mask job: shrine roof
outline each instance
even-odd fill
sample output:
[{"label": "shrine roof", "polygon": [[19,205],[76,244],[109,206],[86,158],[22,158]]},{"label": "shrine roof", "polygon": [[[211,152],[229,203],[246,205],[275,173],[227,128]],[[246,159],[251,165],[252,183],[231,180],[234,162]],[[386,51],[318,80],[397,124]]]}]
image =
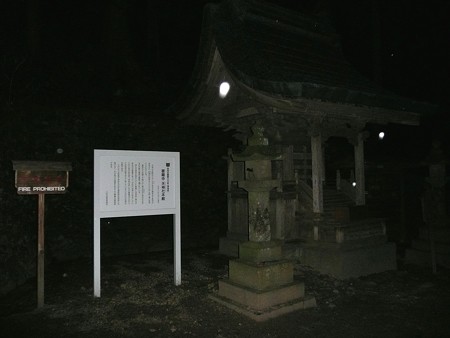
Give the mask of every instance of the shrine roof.
[{"label": "shrine roof", "polygon": [[212,27],[206,27],[212,30],[214,39],[223,61],[229,71],[249,87],[288,98],[304,97],[339,102],[359,104],[404,110],[420,110],[420,103],[401,98],[384,90],[360,74],[344,57],[338,36],[331,25],[321,17],[304,15],[263,2],[250,0],[246,1],[230,0],[206,7],[211,19]]},{"label": "shrine roof", "polygon": [[[431,105],[398,96],[385,90],[359,73],[344,57],[339,38],[331,25],[321,17],[306,15],[260,1],[252,0],[225,0],[217,4],[208,4],[205,9],[197,63],[193,76],[184,96],[184,106],[179,116],[187,118],[196,123],[225,126],[236,128],[235,120],[245,118],[253,114],[249,97],[276,112],[288,112],[303,116],[312,112],[322,112],[338,119],[357,119],[375,123],[398,123],[415,125],[419,124],[420,114],[434,111]],[[221,101],[213,87],[218,85],[221,79],[231,80],[242,92],[231,99]],[[180,106],[182,99],[176,105]]]}]

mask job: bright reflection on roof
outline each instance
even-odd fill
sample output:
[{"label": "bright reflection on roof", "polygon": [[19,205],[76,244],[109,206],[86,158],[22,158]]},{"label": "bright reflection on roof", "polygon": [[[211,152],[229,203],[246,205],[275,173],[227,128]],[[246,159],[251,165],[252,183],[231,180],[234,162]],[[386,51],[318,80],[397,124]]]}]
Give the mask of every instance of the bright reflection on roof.
[{"label": "bright reflection on roof", "polygon": [[219,95],[221,98],[225,98],[227,95],[230,89],[230,84],[227,82],[223,82],[220,84],[219,91]]}]

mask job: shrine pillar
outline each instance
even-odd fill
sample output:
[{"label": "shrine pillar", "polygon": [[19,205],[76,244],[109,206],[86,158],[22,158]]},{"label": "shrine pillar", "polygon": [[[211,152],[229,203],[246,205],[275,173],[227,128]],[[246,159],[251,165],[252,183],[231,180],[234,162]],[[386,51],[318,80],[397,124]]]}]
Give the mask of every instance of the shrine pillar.
[{"label": "shrine pillar", "polygon": [[323,182],[324,178],[323,176],[324,170],[322,142],[322,137],[320,133],[316,135],[311,136],[311,145],[312,167],[312,182],[313,204],[313,213],[323,213]]}]

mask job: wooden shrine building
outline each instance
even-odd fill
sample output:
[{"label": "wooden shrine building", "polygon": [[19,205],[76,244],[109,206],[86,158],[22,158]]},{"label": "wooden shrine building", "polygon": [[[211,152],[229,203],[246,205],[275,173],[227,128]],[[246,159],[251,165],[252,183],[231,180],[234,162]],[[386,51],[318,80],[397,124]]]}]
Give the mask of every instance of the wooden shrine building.
[{"label": "wooden shrine building", "polygon": [[[282,160],[275,163],[273,172],[284,183],[272,193],[273,237],[287,243],[295,241],[302,243],[300,259],[318,269],[342,278],[395,268],[395,245],[387,243],[384,220],[372,219],[353,221],[350,216],[349,208],[365,205],[365,177],[364,142],[367,136],[366,124],[389,124],[419,125],[421,113],[430,109],[428,105],[400,97],[384,90],[361,75],[345,60],[337,34],[327,22],[319,17],[307,16],[260,1],[252,0],[225,0],[218,4],[210,4],[205,7],[198,59],[192,78],[184,94],[174,107],[179,117],[190,123],[236,130],[236,137],[244,141],[251,135],[250,127],[258,121],[263,126],[270,145],[277,147],[282,154]],[[246,240],[247,215],[245,193],[234,184],[244,175],[243,163],[231,160],[233,151],[229,149],[228,158],[229,173],[228,182],[229,223],[227,237],[220,240],[221,251],[233,255],[237,255],[237,243]],[[325,177],[327,173],[324,152],[324,143],[337,137],[346,139],[353,147],[354,167],[348,172],[337,171],[332,177]],[[219,88],[224,81],[230,85],[228,94],[219,95]],[[362,268],[356,270],[352,267],[357,260]],[[348,258],[348,250],[352,250],[356,256]]]}]

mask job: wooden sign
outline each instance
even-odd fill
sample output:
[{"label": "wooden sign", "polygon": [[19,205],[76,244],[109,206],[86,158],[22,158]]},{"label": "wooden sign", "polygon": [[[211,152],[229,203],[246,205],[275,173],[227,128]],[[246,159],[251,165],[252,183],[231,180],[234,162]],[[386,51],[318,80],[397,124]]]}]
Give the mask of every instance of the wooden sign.
[{"label": "wooden sign", "polygon": [[68,186],[69,178],[69,173],[72,169],[70,163],[64,162],[32,161],[13,161],[13,170],[15,170],[15,185],[18,194],[38,194],[42,193],[47,194],[63,194]]},{"label": "wooden sign", "polygon": [[31,161],[13,161],[13,170],[15,170],[15,185],[18,194],[23,195],[38,194],[38,224],[37,269],[37,307],[40,308],[44,306],[44,258],[45,254],[44,245],[44,222],[45,200],[45,194],[61,194],[65,193],[68,186],[69,178],[69,173],[72,169],[71,164],[67,162]]}]

